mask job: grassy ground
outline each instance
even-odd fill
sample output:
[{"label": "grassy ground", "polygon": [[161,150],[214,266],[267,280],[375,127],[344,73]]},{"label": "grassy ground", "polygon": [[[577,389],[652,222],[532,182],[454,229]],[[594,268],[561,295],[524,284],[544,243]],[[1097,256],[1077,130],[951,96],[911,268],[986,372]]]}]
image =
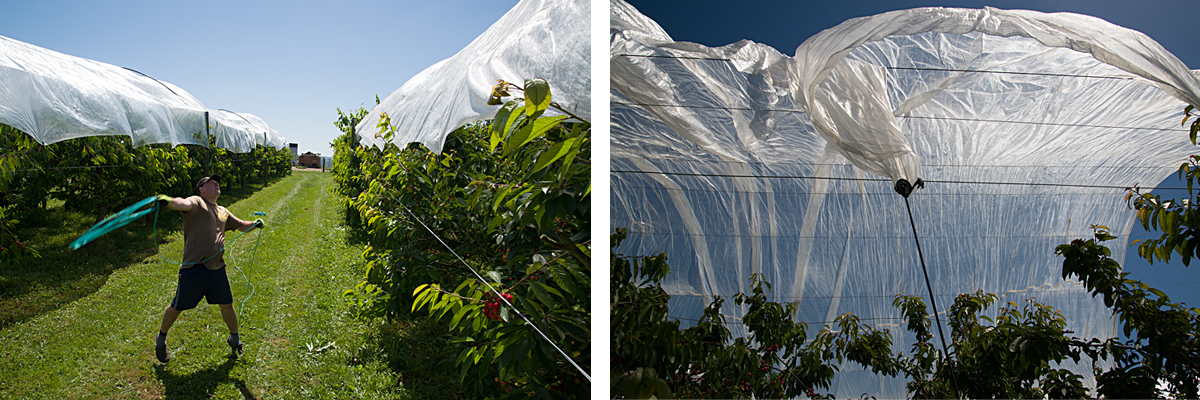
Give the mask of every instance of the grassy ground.
[{"label": "grassy ground", "polygon": [[253,211],[266,211],[267,230],[252,231],[230,245],[227,261],[242,268],[248,280],[236,268],[228,268],[246,349],[242,358],[233,359],[224,340],[228,333],[217,307],[205,304],[184,312],[169,334],[172,362],[163,365],[154,359],[152,343],[164,309],[174,294],[177,267],[162,259],[177,259],[182,250],[177,217],[164,212],[157,231],[171,231],[155,255],[150,224],[130,224],[73,253],[64,247],[93,222],[89,218],[59,210],[36,228],[25,231],[25,241],[37,243],[44,259],[0,269],[0,398],[395,398],[460,398],[456,375],[446,367],[447,336],[443,327],[420,321],[390,325],[370,324],[352,319],[340,294],[359,280],[362,271],[360,247],[348,240],[329,174],[296,173],[257,192],[227,193],[219,201],[241,218],[253,218]]}]

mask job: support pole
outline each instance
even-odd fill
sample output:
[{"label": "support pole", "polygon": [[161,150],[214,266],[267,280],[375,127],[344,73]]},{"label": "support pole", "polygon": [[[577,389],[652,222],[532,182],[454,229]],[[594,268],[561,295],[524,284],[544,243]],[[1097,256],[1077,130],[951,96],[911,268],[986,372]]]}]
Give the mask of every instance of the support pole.
[{"label": "support pole", "polygon": [[[210,119],[209,112],[206,110],[204,114],[205,118],[205,132],[206,136],[205,139],[207,143],[212,136],[210,130]],[[211,145],[207,146],[209,147],[210,158],[205,168],[205,176],[211,176],[211,164],[214,152]]]},{"label": "support pole", "polygon": [[915,221],[911,210],[911,206],[908,198],[912,191],[918,187],[923,188],[925,184],[919,178],[914,185],[910,185],[908,181],[904,179],[899,179],[895,185],[895,189],[904,199],[910,220],[910,225],[912,228],[921,266],[934,316],[938,331],[938,335],[942,345],[946,363],[950,371],[951,380],[954,387],[956,398],[960,396],[957,383],[956,372],[949,357],[948,347],[945,340],[945,336],[943,331],[938,310],[932,289],[915,225]]}]

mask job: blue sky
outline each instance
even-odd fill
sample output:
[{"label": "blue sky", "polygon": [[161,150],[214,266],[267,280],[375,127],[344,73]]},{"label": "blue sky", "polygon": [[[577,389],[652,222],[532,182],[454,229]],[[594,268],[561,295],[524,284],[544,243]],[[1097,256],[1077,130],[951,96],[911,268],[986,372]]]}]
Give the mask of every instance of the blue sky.
[{"label": "blue sky", "polygon": [[258,115],[291,142],[298,143],[299,151],[333,155],[329,142],[341,133],[333,126],[337,108],[373,107],[376,93],[383,99],[424,68],[455,54],[512,8],[518,0],[414,1],[218,1],[192,2],[130,0],[108,2],[50,1],[0,1],[0,14],[5,16],[0,35],[71,55],[131,68],[185,89],[208,107]]},{"label": "blue sky", "polygon": [[[977,8],[988,6],[1005,9],[1026,9],[1047,12],[1071,12],[1095,16],[1116,24],[1145,33],[1177,56],[1191,69],[1200,69],[1200,47],[1197,43],[1200,31],[1196,16],[1200,16],[1200,1],[1181,0],[1167,1],[921,1],[914,0],[820,1],[768,1],[746,0],[736,2],[720,0],[626,0],[644,14],[655,20],[674,40],[695,42],[713,47],[725,45],[744,39],[771,45],[784,54],[793,55],[797,47],[810,36],[840,23],[847,19],[901,9],[935,6]],[[1192,307],[1200,307],[1200,263],[1185,268],[1176,256],[1173,263],[1149,265],[1144,259],[1139,259],[1133,245],[1124,265],[1131,278],[1141,280],[1167,293],[1173,301],[1186,303]],[[1131,234],[1132,240],[1158,237],[1159,233],[1146,233],[1138,225]],[[1172,176],[1163,181],[1162,187],[1185,187],[1184,183]],[[1165,198],[1186,196],[1186,191],[1156,190]],[[1119,245],[1110,241],[1109,246]]]}]

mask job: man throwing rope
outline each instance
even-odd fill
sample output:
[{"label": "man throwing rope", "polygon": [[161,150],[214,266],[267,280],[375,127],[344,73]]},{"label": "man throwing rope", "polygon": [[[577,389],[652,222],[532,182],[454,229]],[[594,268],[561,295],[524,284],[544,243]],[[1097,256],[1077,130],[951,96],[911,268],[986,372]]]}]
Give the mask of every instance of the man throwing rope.
[{"label": "man throwing rope", "polygon": [[165,310],[155,346],[157,360],[164,363],[170,361],[166,346],[167,333],[182,311],[196,307],[202,298],[207,298],[208,304],[217,304],[220,308],[223,319],[231,331],[227,341],[235,357],[242,354],[242,343],[239,338],[237,315],[233,305],[233,299],[223,260],[225,230],[236,229],[245,232],[257,226],[264,226],[263,220],[249,221],[240,220],[225,208],[216,203],[221,193],[219,184],[220,176],[214,175],[200,179],[195,186],[199,194],[185,198],[175,198],[164,195],[158,196],[167,208],[182,212],[183,216],[184,249],[179,272],[176,295]]}]

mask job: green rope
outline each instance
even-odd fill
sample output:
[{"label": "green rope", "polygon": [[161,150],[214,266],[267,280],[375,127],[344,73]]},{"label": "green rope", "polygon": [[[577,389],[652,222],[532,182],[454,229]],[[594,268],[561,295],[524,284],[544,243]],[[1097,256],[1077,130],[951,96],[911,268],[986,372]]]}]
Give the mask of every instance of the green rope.
[{"label": "green rope", "polygon": [[139,209],[146,205],[156,203],[157,197],[152,196],[147,198],[108,217],[93,226],[86,231],[78,238],[69,245],[72,250],[76,250],[99,237],[125,225],[153,211],[157,211],[157,206],[141,210]]},{"label": "green rope", "polygon": [[[245,281],[247,287],[250,293],[242,300],[236,312],[239,317],[241,316],[241,312],[245,307],[246,301],[254,295],[256,291],[256,287],[252,284],[248,275],[252,275],[253,262],[257,252],[257,247],[261,240],[262,236],[257,234],[254,247],[252,250],[250,260],[246,269],[252,272],[248,273],[244,271],[234,262],[232,254],[230,254],[230,265],[233,265],[242,275]],[[264,216],[267,214],[263,212],[255,212],[254,215],[259,216]]]}]

